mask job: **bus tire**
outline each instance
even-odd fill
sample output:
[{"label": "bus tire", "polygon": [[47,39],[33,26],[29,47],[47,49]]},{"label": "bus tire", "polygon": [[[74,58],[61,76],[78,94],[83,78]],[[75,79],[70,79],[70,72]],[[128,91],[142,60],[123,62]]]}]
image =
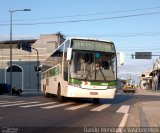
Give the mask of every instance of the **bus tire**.
[{"label": "bus tire", "polygon": [[64,98],[61,94],[61,87],[62,86],[58,85],[57,94],[57,101],[59,102],[63,102],[64,100]]}]

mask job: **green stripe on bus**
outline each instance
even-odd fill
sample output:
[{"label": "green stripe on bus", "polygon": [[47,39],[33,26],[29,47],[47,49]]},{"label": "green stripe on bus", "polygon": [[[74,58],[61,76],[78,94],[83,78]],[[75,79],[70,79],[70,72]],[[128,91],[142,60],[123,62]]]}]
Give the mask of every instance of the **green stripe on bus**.
[{"label": "green stripe on bus", "polygon": [[[96,81],[87,81],[90,82],[90,85],[94,85],[107,86],[112,86],[117,85],[117,81],[115,80],[113,81],[106,82],[102,82],[98,81],[100,82]],[[78,84],[82,84],[83,79],[82,81],[77,79],[70,79],[69,82],[70,83]]]},{"label": "green stripe on bus", "polygon": [[52,68],[50,71],[50,75],[53,76],[57,75],[56,74],[55,68]]},{"label": "green stripe on bus", "polygon": [[69,83],[82,84],[82,81],[80,80],[75,79],[71,79],[70,78]]}]

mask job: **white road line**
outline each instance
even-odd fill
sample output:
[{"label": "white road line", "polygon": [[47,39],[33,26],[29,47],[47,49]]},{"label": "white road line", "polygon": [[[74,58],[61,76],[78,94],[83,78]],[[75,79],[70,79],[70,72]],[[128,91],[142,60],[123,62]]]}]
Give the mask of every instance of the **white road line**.
[{"label": "white road line", "polygon": [[130,107],[130,105],[122,105],[116,112],[120,113],[124,113],[124,115],[118,127],[121,128],[123,128],[125,125],[127,121],[128,117],[129,114],[128,114]]},{"label": "white road line", "polygon": [[60,107],[72,104],[74,103],[70,102],[68,103],[66,103],[55,105],[43,107],[40,108],[46,109],[50,109]]},{"label": "white road line", "polygon": [[58,103],[56,102],[47,102],[49,103],[44,103],[31,105],[20,106],[20,107],[25,108],[33,107],[46,105]]},{"label": "white road line", "polygon": [[39,101],[34,101],[36,102],[30,102],[20,103],[10,104],[4,105],[0,105],[0,107],[4,107],[15,106],[28,104],[39,103]]},{"label": "white road line", "polygon": [[125,125],[127,121],[128,117],[128,113],[125,113],[118,127],[121,128],[123,128]]},{"label": "white road line", "polygon": [[91,111],[101,111],[109,107],[111,105],[109,104],[104,104],[102,105],[97,107],[90,110]]},{"label": "white road line", "polygon": [[130,106],[131,105],[123,105],[115,112],[122,113],[128,113]]},{"label": "white road line", "polygon": [[0,103],[0,105],[5,104],[9,104],[16,103],[25,102],[23,101],[19,101],[9,102],[5,101],[7,102]]},{"label": "white road line", "polygon": [[81,108],[86,107],[92,104],[90,103],[86,103],[81,105],[80,105],[68,108],[64,109],[67,110],[76,110]]}]

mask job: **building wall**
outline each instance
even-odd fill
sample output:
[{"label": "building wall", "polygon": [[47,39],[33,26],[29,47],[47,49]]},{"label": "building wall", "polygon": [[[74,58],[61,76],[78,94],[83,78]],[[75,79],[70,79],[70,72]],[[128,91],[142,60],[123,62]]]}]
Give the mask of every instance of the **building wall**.
[{"label": "building wall", "polygon": [[[17,49],[16,44],[13,44],[12,55],[12,61],[13,59],[12,65],[14,65],[19,66],[22,70],[22,72],[12,72],[12,87],[16,87],[24,90],[25,91],[33,90],[36,91],[40,90],[40,79],[41,75],[39,73],[39,77],[38,79],[37,73],[35,70],[35,66],[37,66],[37,52],[33,49],[32,48],[32,52],[24,51],[21,49]],[[56,34],[51,34],[49,35],[42,35],[32,45],[32,47],[38,50],[38,52],[39,60],[40,64],[53,53],[53,51],[65,40],[62,35]],[[0,41],[0,83],[6,83],[10,84],[10,73],[5,71],[7,70],[7,69],[10,65],[10,54],[9,43],[2,43]],[[38,86],[38,82],[39,84],[39,89]],[[3,46],[8,46],[6,47]]]},{"label": "building wall", "polygon": [[[13,63],[12,64],[17,66],[21,68],[22,70],[22,72],[14,72],[13,70],[12,75],[12,87],[18,88],[19,89],[28,90],[32,91],[30,90],[37,90],[38,92],[37,79],[38,81],[37,73],[34,69],[36,68],[33,68],[37,65],[37,61],[13,61]],[[10,84],[10,72],[7,72],[7,70],[9,66],[7,64],[10,62],[0,62],[0,83],[5,83]],[[39,82],[40,80],[40,75],[39,77]]]}]

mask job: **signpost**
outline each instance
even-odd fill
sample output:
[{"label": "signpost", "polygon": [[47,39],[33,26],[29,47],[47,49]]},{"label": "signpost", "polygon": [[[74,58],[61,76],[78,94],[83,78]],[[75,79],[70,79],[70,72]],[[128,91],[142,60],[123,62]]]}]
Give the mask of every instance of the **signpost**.
[{"label": "signpost", "polygon": [[152,52],[135,52],[135,59],[152,59]]},{"label": "signpost", "polygon": [[130,55],[132,56],[132,59],[134,59],[134,55],[135,57],[135,59],[152,59],[152,55],[153,57],[152,52],[135,52],[135,55],[134,54]]},{"label": "signpost", "polygon": [[135,55],[133,54],[131,55],[133,60],[135,56],[135,60],[136,59],[152,59],[153,56],[160,56],[160,55],[153,55],[152,52],[135,52]]},{"label": "signpost", "polygon": [[22,42],[17,44],[18,49],[21,49],[22,47],[22,50],[30,52],[32,52],[31,44],[26,42]]}]

